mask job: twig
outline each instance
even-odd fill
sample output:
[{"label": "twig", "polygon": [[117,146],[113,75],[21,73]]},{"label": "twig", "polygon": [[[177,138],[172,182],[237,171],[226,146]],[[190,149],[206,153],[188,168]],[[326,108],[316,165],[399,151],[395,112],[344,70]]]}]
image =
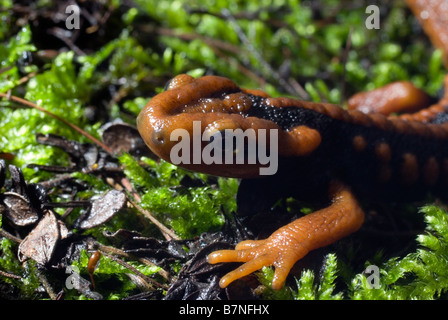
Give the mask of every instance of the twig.
[{"label": "twig", "polygon": [[340,96],[340,100],[339,104],[342,105],[342,104],[345,99],[346,79],[346,65],[348,58],[349,51],[351,46],[351,40],[353,31],[353,27],[351,25],[349,32],[346,45],[342,59],[343,68],[343,72],[341,82],[340,92],[341,92]]},{"label": "twig", "polygon": [[26,82],[30,79],[36,75],[37,75],[37,72],[33,72],[29,73],[29,74],[25,76],[20,79],[19,78],[18,85],[20,85]]},{"label": "twig", "polygon": [[22,279],[22,277],[14,274],[10,273],[0,270],[0,275],[4,277],[16,279]]},{"label": "twig", "polygon": [[[298,95],[302,98],[305,99],[309,98],[308,95],[304,89],[298,91],[279,74],[263,57],[254,47],[248,39],[234,17],[232,15],[228,9],[222,10],[222,15],[227,18],[234,28],[243,44],[254,56],[262,65],[268,72],[271,75],[278,81],[280,85],[286,89],[290,94]],[[300,86],[297,82],[296,86]]]},{"label": "twig", "polygon": [[237,46],[227,42],[222,41],[218,39],[203,36],[198,34],[190,33],[181,33],[177,31],[171,29],[160,27],[155,27],[151,25],[145,25],[141,27],[142,31],[150,33],[156,33],[163,36],[175,37],[185,41],[191,41],[195,39],[201,40],[206,44],[220,49],[226,51],[236,54],[242,54],[241,49]]},{"label": "twig", "polygon": [[120,259],[112,255],[107,254],[103,252],[103,255],[111,259],[126,268],[133,272],[136,275],[143,281],[148,284],[148,287],[155,286],[163,289],[167,289],[167,286],[160,283],[142,273],[137,269],[131,265]]},{"label": "twig", "polygon": [[39,185],[46,189],[50,189],[53,187],[66,180],[72,179],[72,178],[71,174],[59,174],[61,175],[57,175],[54,179],[45,181],[39,182]]},{"label": "twig", "polygon": [[68,126],[77,132],[83,135],[102,148],[110,154],[113,154],[112,150],[106,145],[85,131],[77,126],[73,124],[61,117],[49,111],[44,108],[24,99],[14,96],[9,96],[3,93],[0,93],[0,97],[3,97],[12,100],[21,104],[38,110],[45,113],[50,116],[54,118]]},{"label": "twig", "polygon": [[[128,199],[129,202],[140,212],[158,227],[164,234],[167,240],[173,239],[176,240],[180,240],[180,238],[171,230],[158,221],[150,212],[142,208],[132,200]],[[167,238],[166,236],[169,236],[170,238]]]},{"label": "twig", "polygon": [[0,74],[10,70],[14,67],[13,66],[9,66],[7,67],[1,68],[0,70]]},{"label": "twig", "polygon": [[47,278],[40,270],[36,269],[36,273],[39,280],[42,285],[48,294],[51,300],[56,300],[58,296],[57,295],[54,291],[52,287]]},{"label": "twig", "polygon": [[140,202],[141,199],[139,195],[133,188],[129,180],[125,177],[123,177],[120,181],[121,185],[130,193],[131,193],[134,198],[135,199]]},{"label": "twig", "polygon": [[1,228],[0,229],[0,236],[4,237],[18,244],[19,244],[23,241],[19,238],[14,236],[8,232]]},{"label": "twig", "polygon": [[[175,37],[184,41],[191,41],[197,39],[203,42],[210,47],[217,56],[225,60],[230,61],[229,56],[225,52],[231,53],[239,57],[244,53],[241,48],[237,46],[230,43],[198,34],[192,33],[181,33],[177,31],[171,29],[160,27],[156,27],[152,25],[141,25],[141,30],[148,33],[155,33],[162,36]],[[264,86],[266,81],[260,77],[252,71],[247,68],[238,61],[237,63],[237,67],[243,74],[257,82],[260,86]]]},{"label": "twig", "polygon": [[[112,247],[104,245],[97,243],[96,245],[98,249],[99,250],[100,250],[102,254],[107,254],[116,255],[130,259],[135,260],[148,266],[155,267],[159,267],[147,259],[135,256],[117,248]],[[159,266],[160,270],[158,272],[159,276],[160,275],[165,279],[169,281],[170,279],[169,273],[160,267]]]},{"label": "twig", "polygon": [[47,32],[62,41],[73,51],[78,55],[80,56],[84,56],[87,54],[77,46],[75,44],[72,39],[66,36],[66,30],[61,28],[54,27],[54,28],[48,30]]}]

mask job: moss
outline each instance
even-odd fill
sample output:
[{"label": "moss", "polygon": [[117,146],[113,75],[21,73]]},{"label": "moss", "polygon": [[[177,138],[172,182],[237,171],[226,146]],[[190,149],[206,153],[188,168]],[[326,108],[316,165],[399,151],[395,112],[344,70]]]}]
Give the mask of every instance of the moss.
[{"label": "moss", "polygon": [[361,274],[356,275],[352,282],[353,298],[358,299],[436,299],[446,295],[448,288],[448,273],[446,268],[448,253],[448,216],[447,212],[436,206],[426,206],[421,209],[427,225],[426,229],[426,233],[418,235],[417,241],[420,246],[415,252],[411,252],[401,259],[395,258],[389,260],[380,267],[379,284],[379,288],[375,289],[370,286],[366,276]]},{"label": "moss", "polygon": [[[19,299],[32,299],[37,296],[36,291],[40,284],[39,280],[36,273],[35,264],[33,261],[28,261],[23,264],[17,259],[17,245],[9,239],[3,238],[0,241],[0,270],[21,277],[19,279],[8,277],[1,277],[0,282],[3,282],[13,286],[19,289],[18,296]],[[9,298],[5,296],[4,299]]]},{"label": "moss", "polygon": [[[184,238],[194,237],[206,231],[218,230],[224,222],[224,215],[228,215],[236,209],[235,195],[238,184],[237,180],[220,178],[213,185],[206,185],[206,176],[189,172],[178,168],[164,161],[157,162],[149,159],[145,159],[149,165],[147,170],[141,167],[134,158],[128,155],[123,155],[119,158],[126,167],[125,173],[136,186],[142,188],[142,199],[141,206],[155,214],[174,229],[177,234]],[[181,181],[186,178],[196,180],[203,186],[195,187],[183,187]]]},{"label": "moss", "polygon": [[338,275],[338,264],[336,255],[333,253],[327,255],[322,273],[317,280],[315,274],[313,271],[306,269],[302,271],[300,278],[296,278],[296,289],[286,286],[276,292],[269,287],[274,274],[273,268],[264,268],[262,272],[259,273],[259,278],[262,284],[266,286],[263,296],[265,299],[286,300],[340,300],[344,298],[343,292],[335,293],[336,289],[336,282]]},{"label": "moss", "polygon": [[[146,276],[156,275],[160,268],[155,266],[147,266],[140,263],[136,263],[132,261],[126,262],[130,267],[135,269],[131,269],[102,254],[93,273],[93,280],[96,286],[100,287],[107,282],[119,282],[121,287],[117,290],[99,292],[105,294],[104,299],[109,300],[116,300],[125,298],[137,289],[136,285],[129,274],[135,274],[135,270]],[[80,276],[91,282],[91,278],[87,268],[90,256],[85,250],[82,250],[79,260],[74,262],[71,267]],[[82,295],[78,297],[76,290],[72,289],[67,292],[68,299],[90,299]]]}]

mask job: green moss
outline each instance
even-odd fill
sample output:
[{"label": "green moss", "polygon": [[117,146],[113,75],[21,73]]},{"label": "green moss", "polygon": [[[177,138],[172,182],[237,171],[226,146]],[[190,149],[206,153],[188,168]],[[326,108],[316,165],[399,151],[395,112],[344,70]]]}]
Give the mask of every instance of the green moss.
[{"label": "green moss", "polygon": [[286,286],[276,292],[270,287],[274,274],[274,268],[263,268],[262,272],[258,272],[259,278],[261,283],[266,286],[263,296],[265,299],[286,300],[340,300],[344,297],[343,292],[335,293],[336,289],[336,282],[338,275],[338,262],[335,254],[332,253],[327,255],[324,268],[318,280],[316,278],[314,272],[306,269],[302,272],[300,278],[296,279],[296,289]]},{"label": "green moss", "polygon": [[[119,282],[121,285],[113,291],[100,290],[106,300],[116,300],[124,298],[133,293],[137,288],[136,284],[129,275],[131,273],[135,274],[135,271],[120,264],[107,256],[101,255],[100,259],[93,273],[94,282],[96,286],[101,287],[101,283],[114,282]],[[82,277],[91,282],[91,279],[87,267],[90,255],[84,250],[82,250],[79,260],[72,263],[72,270],[76,270]],[[154,276],[161,268],[154,266],[149,266],[133,261],[127,261],[125,262],[146,276]],[[78,296],[75,289],[70,289],[67,294],[72,299],[86,299],[86,296]]]},{"label": "green moss", "polygon": [[425,234],[421,234],[416,238],[420,246],[416,251],[408,254],[401,259],[395,258],[389,260],[380,267],[380,274],[379,281],[380,287],[377,289],[369,287],[369,282],[365,275],[359,274],[352,280],[353,299],[435,299],[446,295],[448,288],[448,272],[446,267],[448,263],[448,216],[447,212],[436,206],[426,206],[421,209],[427,225]]},{"label": "green moss", "polygon": [[[146,158],[147,169],[142,168],[133,157],[125,154],[120,156],[120,160],[125,166],[125,174],[142,192],[141,206],[153,213],[173,228],[178,235],[188,238],[199,235],[203,232],[216,230],[224,223],[224,215],[236,210],[235,196],[238,183],[236,179],[217,178],[216,184],[206,185],[207,179],[206,175],[189,172],[162,160],[158,162]],[[198,181],[205,186],[193,187],[181,187],[182,181],[187,177]]]},{"label": "green moss", "polygon": [[156,176],[152,174],[148,171],[141,167],[135,158],[134,158],[128,154],[124,154],[119,157],[120,162],[124,165],[124,172],[129,179],[135,184],[140,187],[142,187],[148,190],[154,187],[159,185],[159,181],[158,181]]},{"label": "green moss", "polygon": [[[10,38],[8,43],[0,46],[0,59],[2,68],[6,68],[9,70],[4,70],[0,75],[0,92],[5,92],[15,87],[19,82],[20,77],[19,73],[19,69],[16,63],[26,51],[35,51],[36,49],[34,45],[30,43],[31,39],[31,31],[28,25],[22,27],[16,35]],[[33,66],[27,67],[27,72],[36,71]],[[4,40],[3,38],[7,34],[2,34],[0,30],[0,40]]]},{"label": "green moss", "polygon": [[142,206],[155,213],[166,222],[182,237],[189,238],[199,235],[203,232],[208,231],[217,231],[220,226],[224,223],[224,213],[220,205],[227,204],[233,200],[227,195],[222,195],[222,191],[208,187],[194,188],[190,190],[182,190],[181,193],[168,187],[162,187],[147,192],[142,198]]},{"label": "green moss", "polygon": [[[82,137],[71,129],[61,123],[57,120],[35,109],[23,108],[13,108],[14,103],[8,102],[2,102],[0,113],[0,150],[16,154],[15,164],[21,167],[26,163],[62,165],[67,165],[67,157],[58,149],[36,144],[35,137],[37,133],[51,133],[60,135],[69,139],[82,140]],[[61,116],[68,121],[91,131],[95,130],[86,126],[82,104],[79,97],[86,95],[85,86],[79,85],[73,63],[73,52],[60,54],[53,62],[48,70],[29,80],[25,98],[35,102],[54,114]],[[34,173],[33,171],[25,171],[26,178],[30,179]],[[7,86],[0,89],[8,89]]]},{"label": "green moss", "polygon": [[35,263],[32,261],[27,261],[23,264],[17,259],[17,244],[6,238],[2,238],[0,241],[0,270],[6,272],[22,277],[19,279],[8,277],[2,277],[0,281],[18,288],[19,289],[18,298],[23,299],[32,299],[37,296],[35,292],[40,284],[39,280],[35,271]]}]

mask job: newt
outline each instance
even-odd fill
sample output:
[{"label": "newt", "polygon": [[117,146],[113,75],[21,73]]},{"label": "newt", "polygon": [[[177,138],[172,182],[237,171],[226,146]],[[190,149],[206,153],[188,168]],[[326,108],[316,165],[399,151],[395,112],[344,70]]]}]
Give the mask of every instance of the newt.
[{"label": "newt", "polygon": [[[431,191],[436,194],[448,185],[448,77],[444,78],[445,96],[438,102],[429,106],[427,97],[408,83],[399,83],[381,92],[392,92],[387,100],[382,93],[367,93],[347,110],[332,104],[308,102],[285,97],[273,98],[262,91],[241,88],[229,79],[217,76],[205,76],[196,79],[183,73],[170,81],[165,91],[152,98],[137,117],[138,129],[147,146],[162,159],[172,161],[172,152],[179,142],[171,136],[176,129],[182,129],[192,137],[198,134],[194,129],[195,123],[200,125],[199,134],[216,137],[229,130],[245,132],[251,129],[255,131],[254,139],[259,139],[263,129],[277,134],[278,171],[272,175],[262,176],[259,169],[266,165],[257,159],[256,163],[206,163],[193,161],[192,151],[181,166],[187,169],[219,176],[242,178],[239,190],[251,190],[253,197],[244,203],[238,202],[239,210],[255,211],[262,206],[271,206],[280,198],[290,196],[301,198],[323,197],[329,202],[328,206],[299,218],[282,227],[263,240],[249,240],[238,243],[234,250],[219,250],[208,255],[208,263],[242,262],[241,266],[221,278],[220,286],[224,288],[234,281],[266,266],[275,266],[272,288],[280,290],[294,264],[312,250],[328,245],[357,231],[363,225],[365,213],[358,200],[362,197],[384,199],[419,198]],[[365,100],[374,96],[381,97],[382,108],[365,108]],[[213,139],[201,139],[200,151],[213,143]],[[391,114],[407,107],[414,112],[401,115]],[[393,94],[399,87],[406,93],[400,97]],[[237,148],[232,150],[234,158],[245,149]],[[415,99],[408,96],[419,97],[419,104],[409,106]]]}]

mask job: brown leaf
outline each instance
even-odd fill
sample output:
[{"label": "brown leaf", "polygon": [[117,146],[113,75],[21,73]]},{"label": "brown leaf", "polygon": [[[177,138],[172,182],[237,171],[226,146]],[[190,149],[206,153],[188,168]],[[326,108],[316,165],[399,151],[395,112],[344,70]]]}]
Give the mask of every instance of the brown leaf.
[{"label": "brown leaf", "polygon": [[49,262],[52,256],[57,243],[60,237],[60,225],[56,217],[52,211],[47,211],[45,215],[37,225],[27,236],[21,243],[19,246],[19,259],[21,262],[29,258],[30,258],[41,264],[45,264]]},{"label": "brown leaf", "polygon": [[125,152],[132,154],[132,155],[145,156],[153,158],[157,158],[146,146],[137,129],[129,124],[117,122],[112,122],[114,123],[109,123],[104,126],[103,129],[102,139],[105,144],[112,149],[115,154],[119,154]]},{"label": "brown leaf", "polygon": [[26,226],[34,223],[38,221],[38,215],[36,211],[32,208],[27,200],[21,195],[17,193],[13,192],[6,192],[0,197],[2,198],[0,202],[2,202],[4,206],[4,215],[14,224],[18,226]]},{"label": "brown leaf", "polygon": [[24,177],[22,171],[14,165],[10,165],[8,166],[11,177],[12,186],[14,191],[21,195],[26,195],[26,185]]},{"label": "brown leaf", "polygon": [[87,143],[82,144],[76,141],[72,141],[60,136],[52,134],[45,134],[38,133],[36,136],[36,142],[43,144],[53,146],[60,148],[66,152],[70,157],[71,162],[73,163],[75,167],[90,166],[94,164],[98,161],[98,149],[94,145]]},{"label": "brown leaf", "polygon": [[61,240],[67,238],[69,234],[69,231],[64,222],[60,220],[58,220],[59,231],[59,235]]},{"label": "brown leaf", "polygon": [[121,208],[123,208],[126,202],[126,196],[124,192],[116,190],[110,190],[92,203],[91,209],[85,219],[81,221],[79,227],[83,229],[87,229],[92,228],[106,222],[112,218]]}]

